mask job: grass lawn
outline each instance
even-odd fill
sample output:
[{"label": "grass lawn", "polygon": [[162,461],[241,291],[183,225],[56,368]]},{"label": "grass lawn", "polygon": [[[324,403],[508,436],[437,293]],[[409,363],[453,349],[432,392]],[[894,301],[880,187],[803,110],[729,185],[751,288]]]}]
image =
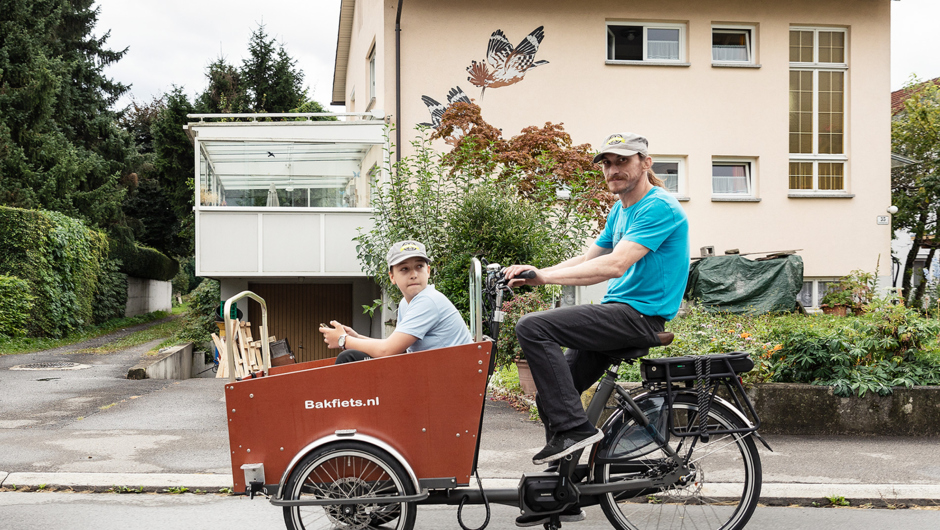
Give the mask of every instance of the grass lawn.
[{"label": "grass lawn", "polygon": [[[111,320],[78,333],[71,334],[62,338],[38,338],[22,337],[0,340],[0,355],[31,353],[75,344],[133,326],[162,319],[172,315],[180,315],[186,312],[188,305],[184,304],[173,308],[171,312],[160,311],[138,316]],[[73,353],[110,353],[135,346],[158,339],[171,337],[183,325],[180,317],[125,336],[117,341],[99,347],[81,350]],[[158,348],[167,345],[162,343]]]}]

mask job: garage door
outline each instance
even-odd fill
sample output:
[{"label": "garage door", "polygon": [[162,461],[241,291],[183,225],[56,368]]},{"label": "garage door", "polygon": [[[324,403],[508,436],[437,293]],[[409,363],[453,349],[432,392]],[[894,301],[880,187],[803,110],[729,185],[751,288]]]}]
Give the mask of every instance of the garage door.
[{"label": "garage door", "polygon": [[[249,283],[248,288],[265,300],[268,312],[269,334],[279,339],[287,338],[297,361],[300,362],[335,357],[340,350],[329,350],[323,341],[323,337],[318,330],[319,324],[335,320],[348,324],[352,321],[352,284],[271,284]],[[260,305],[250,300],[249,309],[252,319],[252,336],[260,339]]]}]

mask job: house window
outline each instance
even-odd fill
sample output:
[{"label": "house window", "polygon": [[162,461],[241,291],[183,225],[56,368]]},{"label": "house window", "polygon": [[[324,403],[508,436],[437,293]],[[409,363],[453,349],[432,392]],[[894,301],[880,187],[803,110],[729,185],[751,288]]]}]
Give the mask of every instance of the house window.
[{"label": "house window", "polygon": [[366,103],[366,112],[369,112],[375,105],[375,45],[374,43],[369,51],[369,55],[365,57],[369,64],[369,79],[365,80],[369,89],[369,96],[368,103]]},{"label": "house window", "polygon": [[754,64],[754,57],[752,39],[755,30],[751,27],[712,27],[712,62],[717,63],[733,63]]},{"label": "house window", "polygon": [[673,194],[678,195],[684,193],[685,184],[683,160],[677,158],[661,157],[653,156],[654,162],[651,169],[658,177],[664,181],[666,190]]},{"label": "house window", "polygon": [[748,197],[753,196],[752,173],[752,163],[748,161],[737,161],[715,160],[712,165],[712,194],[718,196],[735,196]]},{"label": "house window", "polygon": [[845,109],[847,66],[845,62],[846,50],[846,30],[822,28],[798,28],[790,30],[789,121],[789,147],[790,159],[789,186],[791,190],[841,192],[845,190],[845,165],[847,158],[845,151]]},{"label": "house window", "polygon": [[374,101],[376,97],[376,65],[375,48],[373,47],[370,53],[368,58],[369,66],[369,88],[370,100]]},{"label": "house window", "polygon": [[685,24],[626,23],[607,23],[608,46],[607,61],[660,62],[680,62],[684,60],[685,52]]},{"label": "house window", "polygon": [[803,285],[797,297],[798,300],[803,307],[810,308],[819,307],[820,302],[831,285],[839,282],[835,279],[804,279]]}]

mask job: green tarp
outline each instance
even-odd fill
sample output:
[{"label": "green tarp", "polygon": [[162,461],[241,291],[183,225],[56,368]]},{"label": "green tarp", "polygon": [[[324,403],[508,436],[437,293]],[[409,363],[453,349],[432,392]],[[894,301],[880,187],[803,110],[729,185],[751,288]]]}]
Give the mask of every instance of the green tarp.
[{"label": "green tarp", "polygon": [[786,312],[796,310],[798,306],[797,297],[803,285],[803,262],[799,256],[793,255],[762,261],[753,261],[737,255],[728,255],[703,258],[692,263],[685,297],[707,310],[734,313],[760,314],[771,312]]}]

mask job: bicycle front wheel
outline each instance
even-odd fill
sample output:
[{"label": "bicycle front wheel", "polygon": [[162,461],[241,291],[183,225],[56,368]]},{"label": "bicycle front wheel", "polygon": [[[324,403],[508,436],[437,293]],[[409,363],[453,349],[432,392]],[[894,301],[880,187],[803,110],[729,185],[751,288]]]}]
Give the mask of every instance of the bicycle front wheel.
[{"label": "bicycle front wheel", "polygon": [[368,502],[357,504],[345,504],[284,507],[284,517],[288,530],[361,530],[377,528],[400,530],[413,530],[417,506],[413,503],[394,503],[394,497],[414,494],[414,489],[404,468],[384,450],[359,442],[343,442],[320,449],[304,458],[290,476],[286,484],[285,499],[294,500],[314,499],[318,500],[360,498],[369,498]]},{"label": "bicycle front wheel", "polygon": [[[737,530],[745,526],[758,503],[762,480],[760,458],[751,433],[711,435],[706,443],[699,436],[683,437],[671,436],[669,443],[683,459],[688,461],[693,476],[663,488],[604,494],[599,501],[611,525],[620,530],[662,530],[684,528],[719,530]],[[597,483],[607,483],[640,478],[655,478],[670,472],[675,466],[660,448],[628,460],[615,458],[624,451],[615,444],[609,444],[595,455],[592,470],[592,480]],[[676,396],[672,413],[672,421],[678,433],[698,429],[699,409],[694,395],[681,394]],[[746,426],[733,411],[717,401],[708,410],[708,430],[740,428]],[[618,440],[618,434],[636,425],[628,414],[619,418],[613,417],[607,424],[615,427],[614,432],[604,434]],[[649,417],[650,411],[663,409],[642,401],[664,399],[663,394],[639,396],[636,401]]]}]

